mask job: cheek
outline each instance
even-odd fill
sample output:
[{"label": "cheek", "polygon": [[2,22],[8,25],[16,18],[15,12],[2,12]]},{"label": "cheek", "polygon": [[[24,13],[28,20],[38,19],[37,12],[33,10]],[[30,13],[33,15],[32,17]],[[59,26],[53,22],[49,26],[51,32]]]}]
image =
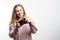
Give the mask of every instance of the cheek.
[{"label": "cheek", "polygon": [[21,14],[22,17],[24,15],[22,11]]},{"label": "cheek", "polygon": [[17,16],[19,13],[20,12],[16,12]]},{"label": "cheek", "polygon": [[22,10],[20,13],[22,16],[24,15]]},{"label": "cheek", "polygon": [[16,16],[20,17],[18,16],[20,16],[19,12],[16,12]]}]

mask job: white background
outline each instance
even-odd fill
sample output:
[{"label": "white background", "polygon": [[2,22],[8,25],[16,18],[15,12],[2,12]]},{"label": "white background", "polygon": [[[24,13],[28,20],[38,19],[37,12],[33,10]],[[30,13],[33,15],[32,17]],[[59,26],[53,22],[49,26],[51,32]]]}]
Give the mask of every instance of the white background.
[{"label": "white background", "polygon": [[8,34],[9,32],[9,22],[11,17],[12,11],[13,8],[15,4],[22,4],[24,7],[27,15],[32,18],[35,23],[38,30],[37,33],[32,35],[33,37],[32,36],[33,40],[60,40],[60,0],[0,0],[0,40],[14,40],[10,38]]}]

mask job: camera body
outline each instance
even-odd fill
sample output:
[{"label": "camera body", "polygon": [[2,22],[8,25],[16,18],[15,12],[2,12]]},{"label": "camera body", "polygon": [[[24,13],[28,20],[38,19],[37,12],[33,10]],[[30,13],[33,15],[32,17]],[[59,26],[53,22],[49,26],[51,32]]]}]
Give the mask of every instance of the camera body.
[{"label": "camera body", "polygon": [[21,27],[24,23],[25,25],[27,22],[25,18],[22,19],[22,20],[17,23],[20,23]]}]

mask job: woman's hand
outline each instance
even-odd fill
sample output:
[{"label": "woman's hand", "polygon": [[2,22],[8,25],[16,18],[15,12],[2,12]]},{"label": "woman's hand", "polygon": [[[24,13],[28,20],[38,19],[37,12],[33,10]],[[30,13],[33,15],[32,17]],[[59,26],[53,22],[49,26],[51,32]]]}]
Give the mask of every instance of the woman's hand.
[{"label": "woman's hand", "polygon": [[31,21],[31,19],[29,17],[25,17],[27,22],[30,23]]},{"label": "woman's hand", "polygon": [[20,23],[16,22],[16,26],[20,27],[21,26]]},{"label": "woman's hand", "polygon": [[20,26],[20,22],[19,24],[18,21],[14,22],[13,26],[14,24],[16,27],[17,30],[21,25]]}]

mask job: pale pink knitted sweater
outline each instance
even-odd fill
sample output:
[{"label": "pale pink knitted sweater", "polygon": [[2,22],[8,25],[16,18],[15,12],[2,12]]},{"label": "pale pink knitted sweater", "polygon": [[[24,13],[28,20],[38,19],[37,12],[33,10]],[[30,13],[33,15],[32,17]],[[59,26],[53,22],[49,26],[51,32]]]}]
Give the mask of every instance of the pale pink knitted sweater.
[{"label": "pale pink knitted sweater", "polygon": [[22,25],[18,30],[16,34],[15,33],[16,26],[15,25],[11,25],[13,26],[9,28],[9,36],[15,40],[32,40],[32,35],[30,34],[34,33],[32,34],[36,33],[37,29],[33,24],[31,25],[30,26],[27,22],[27,24]]}]

